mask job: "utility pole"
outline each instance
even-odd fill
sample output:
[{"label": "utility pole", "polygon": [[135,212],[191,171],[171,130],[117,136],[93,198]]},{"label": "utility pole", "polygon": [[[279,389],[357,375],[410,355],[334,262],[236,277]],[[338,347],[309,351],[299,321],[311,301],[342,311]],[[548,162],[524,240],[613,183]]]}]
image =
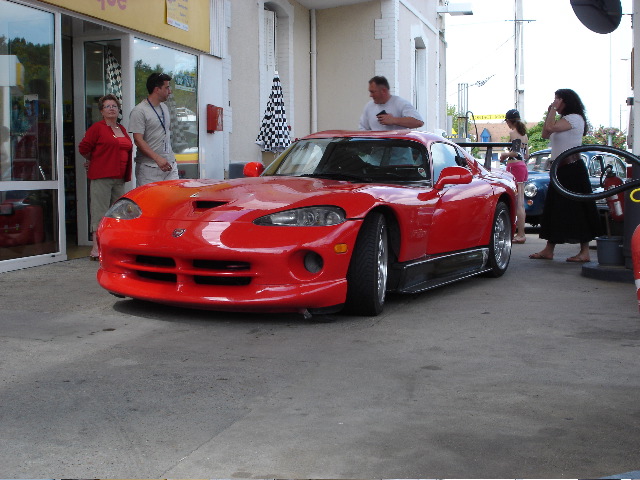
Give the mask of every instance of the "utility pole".
[{"label": "utility pole", "polygon": [[523,25],[524,23],[522,9],[522,0],[515,0],[515,17],[514,21],[515,35],[515,46],[514,51],[515,55],[514,68],[514,101],[515,107],[520,113],[522,119],[526,118],[524,114],[524,63],[523,40]]},{"label": "utility pole", "polygon": [[468,119],[467,115],[468,109],[468,83],[458,83],[458,115],[457,122],[458,134],[458,138],[466,139],[468,136]]}]

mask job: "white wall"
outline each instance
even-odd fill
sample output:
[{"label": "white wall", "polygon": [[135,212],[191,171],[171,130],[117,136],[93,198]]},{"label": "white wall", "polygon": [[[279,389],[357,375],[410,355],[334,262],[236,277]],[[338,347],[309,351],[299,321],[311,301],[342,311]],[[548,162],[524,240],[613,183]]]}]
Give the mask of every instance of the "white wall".
[{"label": "white wall", "polygon": [[381,41],[375,38],[374,27],[376,20],[380,18],[380,2],[375,1],[360,4],[317,11],[317,42],[318,130],[340,129],[357,130],[360,116],[364,105],[369,101],[368,90],[368,80],[376,74],[376,60],[381,59]]}]

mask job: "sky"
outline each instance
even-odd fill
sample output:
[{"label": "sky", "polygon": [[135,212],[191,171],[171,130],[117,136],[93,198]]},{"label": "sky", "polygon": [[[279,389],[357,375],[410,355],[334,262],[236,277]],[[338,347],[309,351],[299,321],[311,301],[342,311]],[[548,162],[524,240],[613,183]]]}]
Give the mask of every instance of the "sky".
[{"label": "sky", "polygon": [[[527,122],[539,122],[554,98],[554,92],[560,88],[570,88],[577,92],[585,105],[589,122],[595,127],[610,126],[627,131],[629,110],[625,101],[631,94],[630,80],[632,39],[631,22],[632,0],[622,0],[622,19],[619,27],[610,34],[599,34],[591,31],[578,20],[568,0],[522,0],[524,20],[533,20],[523,24],[524,72],[524,106],[521,110],[521,117]],[[514,107],[514,69],[515,55],[514,36],[515,0],[471,0],[474,16],[446,16],[445,33],[447,44],[447,104],[458,107],[458,84],[468,83],[468,110],[476,116],[502,114]],[[488,79],[482,86],[472,84]]]}]

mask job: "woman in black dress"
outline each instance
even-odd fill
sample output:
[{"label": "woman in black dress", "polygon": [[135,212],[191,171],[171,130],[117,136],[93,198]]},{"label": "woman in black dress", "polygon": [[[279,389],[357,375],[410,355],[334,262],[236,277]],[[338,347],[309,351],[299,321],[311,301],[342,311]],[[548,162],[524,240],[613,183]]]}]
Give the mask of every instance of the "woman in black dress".
[{"label": "woman in black dress", "polygon": [[[585,202],[572,200],[560,194],[554,186],[550,183],[544,206],[541,224],[540,238],[548,240],[546,246],[539,252],[529,255],[533,259],[553,259],[555,245],[565,243],[580,244],[580,250],[577,255],[567,258],[566,261],[582,263],[590,261],[589,244],[598,234],[599,224],[596,206],[594,201]],[[582,145],[582,138],[587,132],[587,122],[584,105],[578,95],[572,89],[560,89],[555,92],[555,99],[548,109],[541,137],[550,139],[551,157],[554,161],[563,151]],[[579,193],[591,193],[592,191],[586,166],[577,153],[566,158],[557,170],[558,180],[566,189]]]}]

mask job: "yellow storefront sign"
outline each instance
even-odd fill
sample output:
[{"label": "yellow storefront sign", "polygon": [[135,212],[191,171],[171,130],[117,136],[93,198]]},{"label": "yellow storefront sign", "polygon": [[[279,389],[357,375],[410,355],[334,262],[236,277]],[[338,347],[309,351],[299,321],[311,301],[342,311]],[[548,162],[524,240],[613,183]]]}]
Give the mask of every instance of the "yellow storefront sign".
[{"label": "yellow storefront sign", "polygon": [[44,2],[115,24],[197,49],[206,52],[210,52],[210,1],[168,0],[163,1],[155,0],[44,0]]}]

